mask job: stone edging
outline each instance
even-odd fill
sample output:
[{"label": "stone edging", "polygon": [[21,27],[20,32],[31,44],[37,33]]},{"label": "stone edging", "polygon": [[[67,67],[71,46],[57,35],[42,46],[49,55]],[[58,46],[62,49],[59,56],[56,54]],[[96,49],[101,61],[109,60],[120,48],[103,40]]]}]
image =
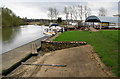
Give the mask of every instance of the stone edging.
[{"label": "stone edging", "polygon": [[59,50],[67,48],[74,47],[82,45],[86,45],[88,43],[84,42],[79,42],[75,41],[77,42],[73,41],[69,41],[71,42],[65,41],[67,42],[63,41],[41,41],[41,49],[43,52],[47,52],[52,51]]},{"label": "stone edging", "polygon": [[41,41],[42,43],[46,43],[57,44],[61,44],[59,43],[64,44],[77,44],[86,45],[87,43],[88,42],[78,41]]}]

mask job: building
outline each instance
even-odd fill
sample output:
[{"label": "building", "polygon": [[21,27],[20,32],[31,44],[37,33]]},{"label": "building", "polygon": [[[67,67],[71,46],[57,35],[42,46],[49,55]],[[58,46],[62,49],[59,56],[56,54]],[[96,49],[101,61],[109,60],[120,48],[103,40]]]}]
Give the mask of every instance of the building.
[{"label": "building", "polygon": [[120,17],[120,14],[116,14],[118,15],[112,15],[116,17]]},{"label": "building", "polygon": [[[86,18],[85,22],[89,22],[93,24],[92,25],[93,27],[104,28],[120,28],[119,26],[120,22],[120,17],[113,17],[99,16],[90,16]],[[97,23],[96,27],[95,24],[95,23]]]}]

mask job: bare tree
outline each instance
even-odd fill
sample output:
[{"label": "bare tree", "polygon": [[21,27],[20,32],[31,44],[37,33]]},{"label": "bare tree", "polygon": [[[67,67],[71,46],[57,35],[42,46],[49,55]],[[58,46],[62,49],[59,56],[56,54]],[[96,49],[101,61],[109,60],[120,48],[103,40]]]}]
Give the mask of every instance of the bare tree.
[{"label": "bare tree", "polygon": [[68,19],[69,11],[68,13],[68,8],[66,7],[64,7],[64,12],[66,16],[66,21]]},{"label": "bare tree", "polygon": [[91,10],[88,6],[76,5],[78,6],[74,6],[64,7],[64,12],[66,15],[66,19],[68,19],[70,15],[71,20],[72,19],[73,19],[77,20],[79,16],[80,20],[82,20],[84,16],[86,18],[91,15]]},{"label": "bare tree", "polygon": [[55,7],[53,10],[53,15],[54,13],[53,17],[56,19],[57,19],[58,13],[59,13],[57,9]]},{"label": "bare tree", "polygon": [[56,8],[49,8],[48,10],[49,12],[48,17],[52,18],[51,19],[51,21],[54,17],[56,19],[58,15],[59,12],[58,11]]},{"label": "bare tree", "polygon": [[80,19],[81,21],[83,17],[83,6],[82,5],[78,5],[78,15]]},{"label": "bare tree", "polygon": [[69,10],[69,13],[72,20],[73,18],[73,8],[70,6],[68,10]]},{"label": "bare tree", "polygon": [[73,6],[72,10],[73,8],[73,16],[75,20],[77,20],[78,14],[78,7],[77,6]]},{"label": "bare tree", "polygon": [[85,4],[84,9],[85,18],[86,18],[91,15],[91,9],[87,6]]},{"label": "bare tree", "polygon": [[49,12],[48,17],[52,18],[50,19],[52,20],[54,16],[54,9],[53,8],[49,8],[48,10]]},{"label": "bare tree", "polygon": [[84,10],[85,18],[87,18],[87,6],[84,6]]},{"label": "bare tree", "polygon": [[90,16],[91,14],[91,8],[88,8],[87,15]]},{"label": "bare tree", "polygon": [[106,16],[107,12],[107,10],[103,7],[102,6],[99,10],[99,16]]}]

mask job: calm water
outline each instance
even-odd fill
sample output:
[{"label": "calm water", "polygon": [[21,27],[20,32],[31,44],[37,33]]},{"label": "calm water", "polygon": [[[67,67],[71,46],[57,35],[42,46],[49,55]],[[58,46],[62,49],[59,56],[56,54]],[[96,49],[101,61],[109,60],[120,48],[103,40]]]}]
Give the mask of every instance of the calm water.
[{"label": "calm water", "polygon": [[[35,40],[44,36],[45,36],[43,33],[45,26],[30,25],[24,25],[26,26],[22,26],[11,28],[3,28],[2,31],[2,35],[0,35],[0,39],[2,38],[2,40],[0,40],[0,44],[1,45],[2,43],[2,52],[0,52],[1,53],[3,53],[13,49],[20,46]],[[1,29],[0,31],[1,33]],[[0,49],[1,51],[1,47]]]}]

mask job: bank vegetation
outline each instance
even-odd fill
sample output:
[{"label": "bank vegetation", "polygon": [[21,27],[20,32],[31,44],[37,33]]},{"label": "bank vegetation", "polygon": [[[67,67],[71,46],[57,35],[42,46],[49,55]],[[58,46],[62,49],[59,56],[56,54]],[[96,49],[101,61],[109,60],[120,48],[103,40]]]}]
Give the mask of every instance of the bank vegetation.
[{"label": "bank vegetation", "polygon": [[2,27],[7,27],[18,26],[24,24],[24,23],[23,19],[18,16],[16,16],[16,15],[13,11],[8,8],[1,7],[0,10],[1,8],[0,18],[2,18],[2,22],[0,23],[2,23]]}]

